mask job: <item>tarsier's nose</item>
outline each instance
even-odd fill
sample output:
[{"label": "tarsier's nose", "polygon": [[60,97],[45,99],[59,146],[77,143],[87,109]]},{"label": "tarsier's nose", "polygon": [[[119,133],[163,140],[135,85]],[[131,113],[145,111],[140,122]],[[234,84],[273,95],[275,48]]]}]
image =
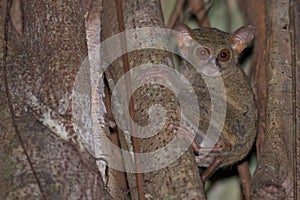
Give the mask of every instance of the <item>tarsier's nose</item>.
[{"label": "tarsier's nose", "polygon": [[201,67],[202,70],[201,70],[204,75],[211,77],[215,77],[220,75],[220,71],[215,60],[216,59],[208,58],[207,61],[207,63],[203,64]]}]

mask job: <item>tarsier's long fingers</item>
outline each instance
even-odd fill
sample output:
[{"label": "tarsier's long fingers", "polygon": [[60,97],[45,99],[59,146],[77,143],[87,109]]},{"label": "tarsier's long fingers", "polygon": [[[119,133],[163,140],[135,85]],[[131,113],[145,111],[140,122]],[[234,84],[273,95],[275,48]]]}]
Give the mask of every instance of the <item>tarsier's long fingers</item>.
[{"label": "tarsier's long fingers", "polygon": [[228,144],[222,141],[218,141],[215,145],[216,146],[210,147],[200,147],[199,151],[196,151],[199,157],[203,156],[202,157],[207,155],[208,154],[212,156],[216,156],[222,154],[222,155],[226,155],[227,153],[231,151],[231,145]]},{"label": "tarsier's long fingers", "polygon": [[228,143],[222,141],[218,141],[216,145],[213,147],[201,147],[197,142],[195,139],[196,135],[200,135],[201,138],[204,138],[205,134],[201,131],[198,131],[196,134],[194,130],[194,129],[185,125],[178,126],[170,123],[169,128],[173,129],[179,134],[181,134],[191,143],[194,150],[198,155],[203,157],[209,153],[215,155],[222,154],[222,153],[230,151],[231,146],[227,144]]},{"label": "tarsier's long fingers", "polygon": [[195,160],[199,167],[200,166],[205,167],[211,167],[209,166],[213,165],[217,158],[218,162],[222,156],[223,159],[230,150],[230,145],[223,145],[221,146],[215,146],[211,148],[206,148],[200,147],[200,150],[197,156],[195,156]]},{"label": "tarsier's long fingers", "polygon": [[[179,126],[172,124],[171,125],[170,123],[169,128],[173,129],[178,133],[176,134],[180,134],[182,135],[191,143],[193,148],[195,152],[199,152],[201,147],[198,144],[195,139],[196,135],[195,131],[191,128],[185,125]],[[200,135],[205,135],[202,133],[202,131]]]},{"label": "tarsier's long fingers", "polygon": [[224,156],[225,152],[229,152],[231,147],[231,146],[222,141],[217,143],[217,146],[210,148],[205,147],[207,148],[202,147],[196,142],[195,137],[195,131],[191,128],[184,125],[180,126],[178,126],[171,124],[169,127],[173,129],[179,134],[181,134],[185,136],[191,143],[194,150],[199,155],[195,157],[195,159],[196,163],[200,166],[208,166],[201,175],[201,178],[204,185],[206,181],[210,176],[211,176],[222,163],[224,160]]}]

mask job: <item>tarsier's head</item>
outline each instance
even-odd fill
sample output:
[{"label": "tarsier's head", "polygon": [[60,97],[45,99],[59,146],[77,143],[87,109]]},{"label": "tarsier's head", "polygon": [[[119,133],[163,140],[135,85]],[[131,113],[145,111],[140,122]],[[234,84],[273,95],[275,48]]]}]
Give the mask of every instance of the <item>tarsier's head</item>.
[{"label": "tarsier's head", "polygon": [[[173,29],[183,34],[181,34],[176,36],[176,42],[179,50],[181,54],[190,56],[191,52],[195,58],[199,61],[200,65],[201,71],[204,75],[212,77],[220,74],[224,74],[231,69],[236,66],[237,59],[241,52],[250,44],[254,37],[254,30],[252,26],[244,26],[240,28],[234,32],[230,34],[219,30],[214,28],[200,28],[192,30],[184,24],[177,24]],[[197,44],[191,41],[195,41],[200,44],[195,45]]]}]

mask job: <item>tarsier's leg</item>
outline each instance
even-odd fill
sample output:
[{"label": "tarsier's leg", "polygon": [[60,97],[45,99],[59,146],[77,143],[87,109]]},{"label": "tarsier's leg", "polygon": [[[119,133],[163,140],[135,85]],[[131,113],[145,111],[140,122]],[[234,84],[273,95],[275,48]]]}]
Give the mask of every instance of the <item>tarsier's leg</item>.
[{"label": "tarsier's leg", "polygon": [[[223,143],[219,144],[217,142],[217,145],[211,148],[206,148],[200,147],[200,146],[195,139],[195,133],[193,129],[186,126],[176,126],[171,124],[170,127],[171,128],[177,131],[177,133],[184,135],[191,143],[194,150],[198,155],[195,158],[196,163],[200,166],[209,166],[202,172],[201,177],[203,184],[204,185],[206,181],[216,170],[222,163],[224,160],[224,155],[221,155],[225,152],[230,150],[230,145],[227,145]],[[206,156],[200,155],[200,150],[205,151],[206,149],[208,154]],[[205,135],[201,131],[200,133],[196,133],[199,134],[203,139]]]},{"label": "tarsier's leg", "polygon": [[201,179],[204,186],[206,182],[209,177],[213,174],[214,174],[214,173],[219,166],[220,166],[224,159],[224,157],[221,156],[217,157],[216,157],[211,165],[205,169],[201,175]]}]

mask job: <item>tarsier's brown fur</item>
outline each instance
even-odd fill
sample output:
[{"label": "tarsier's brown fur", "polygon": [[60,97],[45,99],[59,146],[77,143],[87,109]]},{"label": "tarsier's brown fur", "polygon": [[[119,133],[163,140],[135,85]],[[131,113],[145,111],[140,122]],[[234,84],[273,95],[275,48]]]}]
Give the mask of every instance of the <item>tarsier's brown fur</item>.
[{"label": "tarsier's brown fur", "polygon": [[[193,66],[184,60],[181,71],[193,86],[196,95],[198,99],[200,114],[200,121],[198,125],[193,125],[197,140],[193,141],[199,146],[199,149],[195,148],[196,154],[201,148],[201,141],[207,130],[211,118],[211,100],[207,85],[203,78],[204,75],[213,82],[214,74],[210,78],[210,73],[215,73],[215,67],[219,71],[224,83],[226,98],[226,119],[219,139],[215,147],[220,147],[222,148],[213,149],[206,157],[196,156],[197,165],[207,167],[212,165],[215,159],[222,158],[222,162],[216,167],[224,167],[235,163],[243,159],[250,151],[256,136],[257,113],[253,93],[248,78],[242,69],[238,65],[238,57],[243,50],[250,44],[253,38],[253,28],[249,26],[242,27],[232,34],[229,34],[213,28],[201,28],[192,30],[183,24],[181,24],[174,29],[185,34],[177,38],[179,51],[187,52],[199,53],[202,66],[202,70],[206,73],[200,73],[196,71],[197,66]],[[192,47],[193,51],[187,51],[184,46],[189,44],[181,37],[187,37],[197,41],[201,47]],[[212,85],[211,89],[216,90],[221,89],[218,87],[214,88]],[[187,128],[184,134],[190,131]],[[188,95],[188,91],[187,93],[183,95]]]}]

